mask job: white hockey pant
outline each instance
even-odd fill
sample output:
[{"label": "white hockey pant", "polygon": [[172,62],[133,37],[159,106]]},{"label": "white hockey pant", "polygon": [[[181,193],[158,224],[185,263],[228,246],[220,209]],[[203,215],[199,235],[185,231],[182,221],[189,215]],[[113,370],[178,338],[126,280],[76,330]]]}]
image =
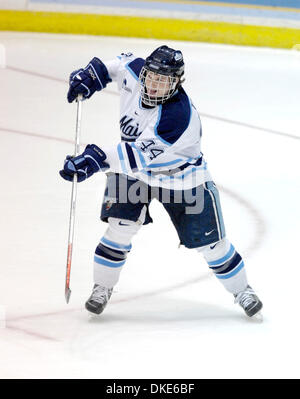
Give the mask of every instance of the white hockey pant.
[{"label": "white hockey pant", "polygon": [[217,278],[229,292],[235,294],[245,289],[248,283],[243,260],[232,244],[226,237],[214,244],[211,244],[204,247],[196,248],[198,252],[201,252],[207,262],[209,267],[214,273]]},{"label": "white hockey pant", "polygon": [[114,287],[117,283],[124,264],[125,264],[127,255],[131,248],[131,242],[133,237],[139,230],[144,222],[146,213],[146,207],[144,207],[137,222],[128,220],[110,217],[108,219],[108,227],[105,233],[96,249],[94,259],[94,283],[98,284],[105,287],[110,288]]}]

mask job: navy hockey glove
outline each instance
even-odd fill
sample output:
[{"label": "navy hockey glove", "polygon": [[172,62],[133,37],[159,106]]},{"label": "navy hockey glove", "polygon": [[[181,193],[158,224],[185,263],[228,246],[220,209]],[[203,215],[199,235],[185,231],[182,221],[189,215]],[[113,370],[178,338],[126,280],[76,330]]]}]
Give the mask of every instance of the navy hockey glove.
[{"label": "navy hockey glove", "polygon": [[100,91],[106,87],[107,83],[112,82],[106,67],[99,58],[94,57],[84,69],[80,69],[75,71],[70,74],[69,83],[69,90],[67,96],[68,102],[72,103],[79,94],[82,94],[84,99],[88,99],[93,95],[95,91]]},{"label": "navy hockey glove", "polygon": [[80,155],[76,157],[68,156],[65,161],[63,170],[59,172],[62,177],[66,180],[71,181],[73,180],[74,174],[77,174],[77,181],[81,182],[88,178],[98,171],[104,171],[109,168],[109,164],[105,162],[106,155],[100,148],[93,144],[86,146],[85,151]]}]

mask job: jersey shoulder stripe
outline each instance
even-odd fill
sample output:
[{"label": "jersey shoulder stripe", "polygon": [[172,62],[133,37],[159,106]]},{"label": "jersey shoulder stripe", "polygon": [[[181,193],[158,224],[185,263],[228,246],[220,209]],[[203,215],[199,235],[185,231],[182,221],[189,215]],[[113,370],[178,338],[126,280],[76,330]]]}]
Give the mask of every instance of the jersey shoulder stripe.
[{"label": "jersey shoulder stripe", "polygon": [[178,93],[172,97],[169,101],[164,104],[162,104],[160,112],[159,119],[156,125],[156,134],[165,142],[169,144],[173,144],[177,141],[187,128],[189,125],[192,111],[190,101],[188,97],[183,88],[179,88]]},{"label": "jersey shoulder stripe", "polygon": [[137,58],[132,61],[126,64],[126,67],[134,78],[137,80],[138,80],[140,72],[145,63],[145,60],[141,58]]}]

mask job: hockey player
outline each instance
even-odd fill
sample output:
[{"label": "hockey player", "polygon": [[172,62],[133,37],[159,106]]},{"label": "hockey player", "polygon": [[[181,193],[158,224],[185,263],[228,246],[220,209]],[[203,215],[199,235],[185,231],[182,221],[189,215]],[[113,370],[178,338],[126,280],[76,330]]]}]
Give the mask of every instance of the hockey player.
[{"label": "hockey player", "polygon": [[210,175],[200,147],[202,131],[200,117],[191,100],[183,89],[184,61],[181,51],[172,49],[165,45],[158,48],[145,60],[130,53],[119,56],[115,59],[104,63],[99,58],[93,58],[85,68],[74,71],[70,76],[68,100],[71,104],[81,93],[86,100],[96,92],[103,90],[110,81],[117,81],[120,97],[120,120],[121,142],[116,145],[99,147],[95,144],[87,145],[83,153],[76,157],[67,157],[60,175],[65,179],[71,181],[76,173],[79,183],[99,171],[107,173],[107,181],[100,219],[108,223],[108,227],[95,251],[94,258],[94,286],[92,294],[86,303],[86,310],[100,315],[110,298],[131,247],[132,238],[138,232],[142,225],[152,222],[148,208],[153,195],[161,202],[168,213],[177,231],[180,243],[189,248],[193,248],[202,253],[210,268],[218,279],[250,318],[262,309],[262,303],[248,283],[243,260],[230,241],[226,238],[218,191]]}]

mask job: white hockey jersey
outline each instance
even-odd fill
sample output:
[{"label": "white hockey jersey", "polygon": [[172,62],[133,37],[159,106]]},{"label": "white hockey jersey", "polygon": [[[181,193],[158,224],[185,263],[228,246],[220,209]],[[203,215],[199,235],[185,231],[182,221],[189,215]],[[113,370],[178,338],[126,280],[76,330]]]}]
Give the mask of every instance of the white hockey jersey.
[{"label": "white hockey jersey", "polygon": [[134,57],[131,53],[122,55],[113,60],[105,63],[111,79],[117,82],[120,95],[120,121],[121,141],[118,145],[101,147],[106,154],[110,168],[106,172],[122,173],[142,181],[151,186],[159,187],[176,190],[185,190],[199,185],[211,179],[206,163],[201,152],[201,123],[199,115],[183,88],[179,88],[172,98],[162,105],[151,107],[144,106],[141,102],[139,76],[140,71],[144,64],[144,59]]}]

